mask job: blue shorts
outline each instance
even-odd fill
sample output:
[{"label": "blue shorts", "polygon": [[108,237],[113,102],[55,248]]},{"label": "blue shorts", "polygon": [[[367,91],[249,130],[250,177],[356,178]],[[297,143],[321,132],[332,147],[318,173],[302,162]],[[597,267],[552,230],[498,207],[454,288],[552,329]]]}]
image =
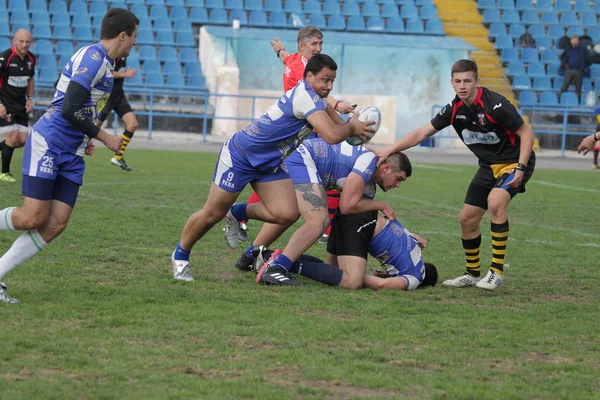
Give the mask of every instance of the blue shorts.
[{"label": "blue shorts", "polygon": [[242,191],[246,185],[252,182],[269,182],[291,178],[283,168],[278,168],[272,172],[261,171],[251,165],[247,159],[234,146],[230,138],[222,146],[213,177],[213,182],[222,189],[234,193]]},{"label": "blue shorts", "polygon": [[322,181],[318,173],[317,167],[308,150],[302,145],[301,145],[285,159],[285,164],[289,174],[294,184],[294,185],[301,184],[312,183],[322,185]]},{"label": "blue shorts", "polygon": [[24,148],[23,163],[23,175],[22,192],[24,196],[40,200],[59,200],[73,207],[77,197],[79,186],[81,186],[85,165],[83,157],[68,152],[50,143],[36,131],[32,130],[29,135]]}]

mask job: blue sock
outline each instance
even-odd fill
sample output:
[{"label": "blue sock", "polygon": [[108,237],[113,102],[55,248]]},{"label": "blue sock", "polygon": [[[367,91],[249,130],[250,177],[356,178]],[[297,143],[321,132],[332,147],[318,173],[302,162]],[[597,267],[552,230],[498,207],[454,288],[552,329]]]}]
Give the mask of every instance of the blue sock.
[{"label": "blue sock", "polygon": [[278,254],[274,262],[289,271],[292,267],[293,263],[290,259],[283,254]]},{"label": "blue sock", "polygon": [[248,204],[246,203],[240,203],[242,204],[237,204],[232,207],[231,211],[234,217],[239,221],[248,221],[247,210]]},{"label": "blue sock", "polygon": [[246,249],[245,254],[246,256],[251,259],[254,260],[255,258],[251,251],[254,246],[252,244]]},{"label": "blue sock", "polygon": [[332,286],[338,286],[342,280],[343,272],[340,268],[320,262],[304,261],[298,260],[294,265],[290,272],[298,274],[319,282]]},{"label": "blue sock", "polygon": [[191,250],[186,250],[182,248],[181,247],[179,242],[175,250],[175,254],[174,258],[177,260],[184,260],[189,261],[189,255],[190,257]]}]

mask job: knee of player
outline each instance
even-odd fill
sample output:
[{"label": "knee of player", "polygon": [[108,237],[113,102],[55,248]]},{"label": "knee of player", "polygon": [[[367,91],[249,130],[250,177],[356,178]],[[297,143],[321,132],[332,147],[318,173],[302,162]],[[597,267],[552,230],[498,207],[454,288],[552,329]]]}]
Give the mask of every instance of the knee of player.
[{"label": "knee of player", "polygon": [[357,290],[362,288],[363,284],[363,277],[351,277],[349,274],[345,273],[344,274],[340,283],[340,286],[346,289],[351,290]]},{"label": "knee of player", "polygon": [[133,119],[135,120],[131,121],[127,124],[126,125],[126,129],[130,132],[135,132],[139,125],[137,119]]},{"label": "knee of player", "polygon": [[24,216],[21,222],[18,227],[21,230],[29,230],[36,229],[43,225],[46,221],[48,217],[45,213],[37,212],[32,212]]}]

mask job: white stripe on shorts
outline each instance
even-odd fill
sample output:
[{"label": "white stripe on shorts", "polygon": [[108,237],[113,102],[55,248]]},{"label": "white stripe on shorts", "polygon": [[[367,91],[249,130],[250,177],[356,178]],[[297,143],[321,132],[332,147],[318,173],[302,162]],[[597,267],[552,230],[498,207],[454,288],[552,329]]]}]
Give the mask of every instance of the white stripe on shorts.
[{"label": "white stripe on shorts", "polygon": [[33,177],[37,176],[39,162],[46,153],[48,149],[47,143],[44,137],[34,130],[32,130],[30,135],[31,145],[31,153],[30,158],[29,169],[27,175]]},{"label": "white stripe on shorts", "polygon": [[[309,177],[311,183],[321,184],[316,165],[308,150],[305,147],[302,151],[298,151],[301,155]],[[303,147],[305,146],[301,145],[299,146]]]},{"label": "white stripe on shorts", "polygon": [[214,183],[218,185],[221,180],[222,175],[229,169],[232,167],[232,163],[231,154],[229,149],[229,145],[230,139],[228,139],[223,145],[220,155],[218,165],[217,163],[217,168],[214,179]]}]

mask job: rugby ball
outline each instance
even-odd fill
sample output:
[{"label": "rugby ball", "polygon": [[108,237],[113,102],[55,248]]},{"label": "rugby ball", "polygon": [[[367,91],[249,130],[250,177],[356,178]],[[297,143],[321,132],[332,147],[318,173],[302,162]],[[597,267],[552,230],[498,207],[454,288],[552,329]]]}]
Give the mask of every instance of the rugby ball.
[{"label": "rugby ball", "polygon": [[[381,124],[381,113],[379,109],[372,106],[370,106],[359,110],[359,121],[375,121],[375,124],[369,126],[376,131],[370,134],[369,140],[376,134]],[[356,146],[366,143],[363,141],[358,137],[350,137],[345,140],[351,145]],[[355,114],[351,114],[349,120],[353,119]]]}]

